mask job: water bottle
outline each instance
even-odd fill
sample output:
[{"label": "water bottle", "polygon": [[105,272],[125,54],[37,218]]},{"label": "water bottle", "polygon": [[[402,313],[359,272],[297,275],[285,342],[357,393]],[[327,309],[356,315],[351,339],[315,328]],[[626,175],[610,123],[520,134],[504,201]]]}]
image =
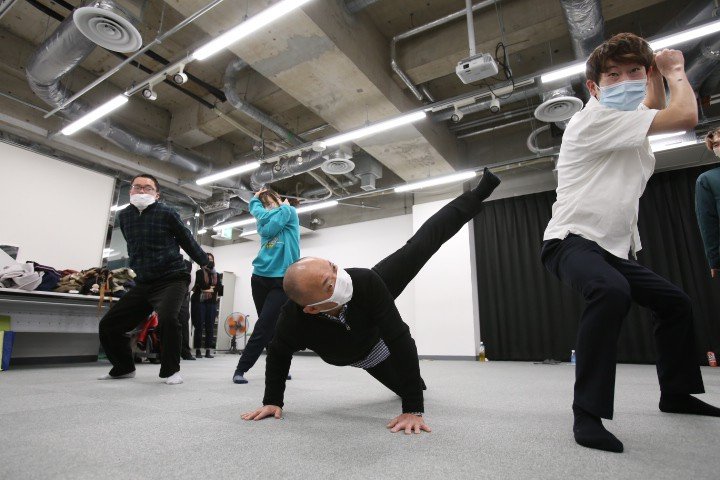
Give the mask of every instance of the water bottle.
[{"label": "water bottle", "polygon": [[570,363],[572,365],[576,365],[576,355],[575,350],[571,350]]},{"label": "water bottle", "polygon": [[485,348],[483,342],[480,342],[478,352],[478,361],[483,362],[487,361],[486,360]]}]

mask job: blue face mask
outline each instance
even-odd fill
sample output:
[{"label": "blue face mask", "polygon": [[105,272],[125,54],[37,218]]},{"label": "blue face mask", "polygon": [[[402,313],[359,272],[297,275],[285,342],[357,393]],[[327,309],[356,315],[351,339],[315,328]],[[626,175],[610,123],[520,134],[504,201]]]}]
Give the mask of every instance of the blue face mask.
[{"label": "blue face mask", "polygon": [[646,95],[647,79],[640,80],[630,80],[621,82],[610,86],[600,87],[600,94],[599,103],[609,108],[626,111],[636,110]]}]

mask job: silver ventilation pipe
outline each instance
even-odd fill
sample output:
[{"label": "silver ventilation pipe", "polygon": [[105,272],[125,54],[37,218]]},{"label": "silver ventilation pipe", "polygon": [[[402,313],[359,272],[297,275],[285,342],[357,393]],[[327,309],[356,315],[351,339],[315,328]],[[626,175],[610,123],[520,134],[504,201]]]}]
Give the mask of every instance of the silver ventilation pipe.
[{"label": "silver ventilation pipe", "polygon": [[230,198],[230,207],[224,210],[210,213],[205,215],[204,220],[204,226],[207,228],[226,222],[227,220],[244,212],[246,209],[245,203],[241,200],[237,198]]},{"label": "silver ventilation pipe", "polygon": [[223,82],[224,85],[223,90],[228,101],[238,110],[278,135],[280,139],[293,146],[297,146],[305,142],[291,131],[280,125],[268,115],[242,99],[236,90],[236,86],[239,73],[249,65],[246,62],[239,58],[228,64],[225,72]]},{"label": "silver ventilation pipe", "polygon": [[574,52],[577,59],[585,60],[594,49],[604,41],[604,21],[601,6],[599,0],[559,0],[566,19]]},{"label": "silver ventilation pipe", "polygon": [[550,130],[550,125],[544,125],[532,131],[528,137],[526,143],[528,149],[534,153],[541,155],[547,155],[551,154],[556,153],[556,148],[553,147],[545,148],[538,147],[535,142],[536,137],[541,133]]},{"label": "silver ventilation pipe", "polygon": [[[32,90],[44,101],[53,107],[57,107],[70,98],[73,94],[61,81],[62,77],[82,63],[97,46],[82,34],[74,24],[73,17],[69,15],[58,27],[37,49],[29,60],[26,70],[27,79]],[[86,127],[112,143],[131,153],[152,158],[169,163],[188,171],[199,174],[211,171],[211,163],[200,155],[178,147],[168,142],[160,142],[140,136],[117,125],[107,119],[103,119]],[[76,119],[90,111],[86,104],[76,101],[60,112],[68,119]],[[101,8],[114,9],[114,3],[108,0],[93,3]]]},{"label": "silver ventilation pipe", "polygon": [[323,152],[312,152],[308,157],[302,157],[302,163],[295,157],[281,160],[273,164],[263,164],[253,172],[250,180],[252,188],[256,190],[260,189],[263,185],[285,179],[303,173],[305,173],[320,167],[325,161],[323,157]]}]

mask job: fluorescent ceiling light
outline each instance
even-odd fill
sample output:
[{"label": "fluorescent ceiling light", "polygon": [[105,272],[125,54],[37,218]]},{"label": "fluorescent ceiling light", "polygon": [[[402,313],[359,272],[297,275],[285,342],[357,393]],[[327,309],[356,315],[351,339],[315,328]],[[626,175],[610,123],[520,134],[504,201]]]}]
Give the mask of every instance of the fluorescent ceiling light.
[{"label": "fluorescent ceiling light", "polygon": [[[651,48],[655,51],[709,35],[720,31],[720,20],[717,20],[674,34],[662,37],[648,42]],[[547,83],[581,73],[585,70],[585,62],[577,62],[542,75],[540,78],[542,83]]]},{"label": "fluorescent ceiling light", "polygon": [[709,35],[720,31],[720,19],[712,22],[681,32],[660,38],[649,42],[650,45],[653,50],[657,50],[665,48]]},{"label": "fluorescent ceiling light", "polygon": [[207,229],[205,228],[203,228],[197,231],[198,236],[199,235],[202,235],[206,233],[207,233]]},{"label": "fluorescent ceiling light", "polygon": [[117,211],[122,210],[130,205],[129,203],[125,203],[127,204],[117,205],[111,206],[110,211]]},{"label": "fluorescent ceiling light", "polygon": [[681,142],[665,144],[657,146],[651,146],[653,153],[656,153],[662,151],[674,149],[683,147],[688,146],[696,145],[698,144],[696,140],[685,141]]},{"label": "fluorescent ceiling light", "polygon": [[423,111],[418,111],[410,114],[404,115],[364,127],[353,130],[349,132],[337,135],[320,141],[325,147],[329,147],[366,137],[378,133],[399,127],[425,118],[427,114]]},{"label": "fluorescent ceiling light", "polygon": [[306,213],[312,211],[332,207],[338,205],[338,200],[332,200],[330,201],[322,202],[314,204],[299,207],[296,209],[298,214]]},{"label": "fluorescent ceiling light", "polygon": [[298,8],[310,0],[282,0],[245,21],[201,47],[195,51],[192,55],[194,59],[203,60],[265,26]]},{"label": "fluorescent ceiling light", "polygon": [[128,96],[121,94],[109,101],[93,110],[79,119],[73,122],[61,130],[62,135],[71,135],[88,125],[101,118],[128,102]]},{"label": "fluorescent ceiling light", "polygon": [[115,251],[114,249],[110,248],[105,248],[104,250],[103,248],[103,253],[110,253]]},{"label": "fluorescent ceiling light", "polygon": [[651,142],[655,141],[674,137],[679,136],[686,134],[685,130],[679,132],[675,132],[671,133],[654,135],[648,136],[648,138]]},{"label": "fluorescent ceiling light", "polygon": [[393,190],[397,193],[407,192],[408,191],[421,189],[429,187],[462,181],[476,177],[476,172],[462,172],[456,174],[430,179],[418,182],[412,183],[397,187]]},{"label": "fluorescent ceiling light", "polygon": [[256,222],[255,218],[250,218],[242,220],[219,225],[212,227],[215,231],[221,231],[228,228],[232,228],[240,226],[248,225]]},{"label": "fluorescent ceiling light", "polygon": [[241,166],[231,168],[211,175],[199,178],[196,182],[197,185],[202,185],[214,182],[218,180],[226,178],[248,172],[253,170],[259,167],[261,162],[256,161],[245,164]]},{"label": "fluorescent ceiling light", "polygon": [[242,237],[244,237],[252,235],[257,234],[257,230],[247,230],[249,231],[244,231],[239,235]]},{"label": "fluorescent ceiling light", "polygon": [[541,75],[541,83],[548,83],[560,79],[578,74],[584,72],[585,68],[585,62],[577,62],[570,65],[548,73]]}]

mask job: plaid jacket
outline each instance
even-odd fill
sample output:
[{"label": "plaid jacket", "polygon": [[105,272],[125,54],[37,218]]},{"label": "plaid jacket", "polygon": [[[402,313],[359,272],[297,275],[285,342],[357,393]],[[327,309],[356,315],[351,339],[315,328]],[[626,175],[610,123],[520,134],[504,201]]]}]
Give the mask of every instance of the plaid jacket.
[{"label": "plaid jacket", "polygon": [[180,246],[195,262],[203,266],[208,264],[209,260],[206,254],[192,236],[188,228],[184,225],[177,212],[163,203],[155,202],[141,212],[134,205],[130,205],[120,212],[118,218],[120,229],[126,240],[130,266],[137,275],[136,281],[140,283],[148,283],[174,272],[185,272],[186,268],[179,250]]}]

